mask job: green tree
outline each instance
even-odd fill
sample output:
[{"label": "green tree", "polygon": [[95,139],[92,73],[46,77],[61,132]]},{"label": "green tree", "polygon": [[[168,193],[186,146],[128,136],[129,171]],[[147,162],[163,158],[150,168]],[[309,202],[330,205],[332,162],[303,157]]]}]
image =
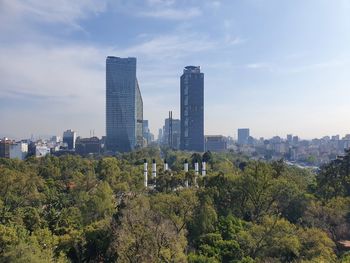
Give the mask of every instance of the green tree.
[{"label": "green tree", "polygon": [[184,235],[179,235],[176,230],[174,224],[155,211],[150,208],[149,200],[145,197],[137,197],[134,199],[128,200],[125,208],[121,211],[120,226],[114,228],[113,235],[113,241],[109,250],[112,255],[115,254],[118,262],[186,262],[184,251],[186,244],[186,239]]}]

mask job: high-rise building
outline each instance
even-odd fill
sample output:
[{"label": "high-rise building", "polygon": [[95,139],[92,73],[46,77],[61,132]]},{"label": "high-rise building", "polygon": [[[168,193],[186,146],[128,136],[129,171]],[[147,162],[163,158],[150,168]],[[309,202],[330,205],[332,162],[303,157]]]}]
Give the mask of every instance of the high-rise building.
[{"label": "high-rise building", "polygon": [[63,134],[63,143],[66,143],[68,147],[69,150],[74,150],[75,148],[75,144],[77,135],[76,132],[70,129],[66,131]]},{"label": "high-rise building", "polygon": [[150,136],[151,138],[150,134],[151,135],[149,127],[149,121],[147,120],[143,120],[143,137],[147,143],[147,146],[151,141],[151,139]]},{"label": "high-rise building", "polygon": [[[179,149],[180,145],[181,124],[181,123],[179,119],[171,119],[172,125],[172,129],[171,130],[173,132],[170,132],[170,120],[169,118],[166,118],[164,123],[163,130],[163,144],[166,145],[170,146],[170,141],[171,139],[172,148],[175,149]],[[169,137],[172,136],[172,138]]]},{"label": "high-rise building", "polygon": [[109,56],[106,60],[106,148],[110,151],[127,152],[143,145],[143,102],[136,75],[136,58],[122,58]]},{"label": "high-rise building", "polygon": [[180,87],[181,92],[180,96],[181,114],[181,132],[180,147],[182,150],[195,151],[203,152],[205,147],[204,134],[204,74],[200,70],[200,66],[188,66],[184,68],[183,75],[181,76]]},{"label": "high-rise building", "polygon": [[161,129],[158,129],[158,136],[157,140],[159,144],[162,144],[163,136],[163,129],[159,128]]},{"label": "high-rise building", "polygon": [[250,135],[250,130],[247,128],[242,128],[238,129],[238,144],[243,145],[249,144],[248,143],[248,139]]}]

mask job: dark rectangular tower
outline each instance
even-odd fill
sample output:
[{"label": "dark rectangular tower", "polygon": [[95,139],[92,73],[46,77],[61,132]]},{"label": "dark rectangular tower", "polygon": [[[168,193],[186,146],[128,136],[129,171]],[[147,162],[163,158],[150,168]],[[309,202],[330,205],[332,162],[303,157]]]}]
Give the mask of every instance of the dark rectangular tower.
[{"label": "dark rectangular tower", "polygon": [[143,103],[136,75],[136,58],[122,58],[109,56],[106,60],[106,142],[107,150],[115,152],[127,152],[132,150],[137,147],[141,147],[143,140],[142,128],[143,116]]},{"label": "dark rectangular tower", "polygon": [[200,72],[200,67],[194,66],[188,66],[184,68],[183,74],[180,81],[181,97],[181,132],[180,147],[182,150],[204,152],[204,74]]}]

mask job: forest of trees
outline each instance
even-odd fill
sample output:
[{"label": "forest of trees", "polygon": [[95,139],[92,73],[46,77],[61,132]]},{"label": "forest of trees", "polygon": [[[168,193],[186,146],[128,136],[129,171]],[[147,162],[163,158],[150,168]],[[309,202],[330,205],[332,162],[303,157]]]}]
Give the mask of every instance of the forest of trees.
[{"label": "forest of trees", "polygon": [[[208,152],[203,155],[165,150],[161,154],[158,148],[148,148],[115,157],[82,158],[77,156],[67,155],[59,157],[29,158],[24,161],[0,159],[0,262],[141,262],[175,262],[208,263],[224,262],[237,263],[270,262],[350,262],[350,254],[347,249],[350,238],[350,151],[345,152],[344,156],[322,167],[317,173],[285,165],[282,160],[273,162],[251,161],[232,153],[216,154]],[[154,189],[145,189],[143,185],[143,159],[155,159],[161,164],[161,156],[167,159],[171,171],[164,172],[162,166],[158,165],[157,184]],[[183,170],[184,159],[190,160],[190,166],[196,160],[207,160],[207,176],[195,179],[193,168],[186,174]],[[185,187],[185,181],[189,181],[189,188]]]}]

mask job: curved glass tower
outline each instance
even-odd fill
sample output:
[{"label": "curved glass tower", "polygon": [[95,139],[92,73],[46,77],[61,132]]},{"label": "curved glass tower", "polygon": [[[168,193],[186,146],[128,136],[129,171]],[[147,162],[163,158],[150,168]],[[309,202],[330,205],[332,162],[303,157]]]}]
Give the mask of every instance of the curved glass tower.
[{"label": "curved glass tower", "polygon": [[142,146],[142,131],[143,109],[143,103],[136,75],[136,58],[123,58],[108,56],[106,60],[106,146],[107,150],[115,152],[127,152]]}]

